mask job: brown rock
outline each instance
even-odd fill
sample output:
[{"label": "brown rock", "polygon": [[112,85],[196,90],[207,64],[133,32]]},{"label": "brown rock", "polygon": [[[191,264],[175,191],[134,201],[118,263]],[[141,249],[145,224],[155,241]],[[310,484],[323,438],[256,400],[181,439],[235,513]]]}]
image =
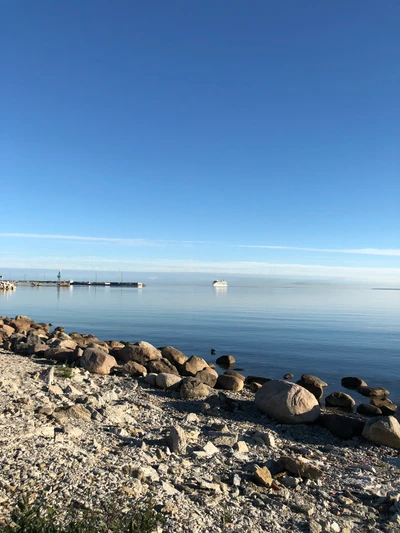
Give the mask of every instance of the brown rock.
[{"label": "brown rock", "polygon": [[341,385],[345,388],[352,390],[354,390],[358,388],[359,387],[367,387],[367,383],[363,380],[361,378],[355,377],[345,377],[341,379]]},{"label": "brown rock", "polygon": [[396,414],[397,409],[397,405],[393,404],[390,400],[386,399],[385,400],[376,398],[372,398],[374,399],[370,400],[370,404],[380,409],[381,410],[383,415],[386,416],[395,416]]},{"label": "brown rock", "polygon": [[190,376],[195,376],[199,372],[208,367],[207,362],[203,359],[194,355],[193,355],[181,366],[181,375]]},{"label": "brown rock", "polygon": [[256,482],[267,487],[271,486],[273,481],[271,473],[267,467],[261,467],[263,468],[258,468],[256,469],[254,474],[254,478]]},{"label": "brown rock", "polygon": [[113,350],[113,353],[116,359],[124,363],[131,361],[135,361],[145,366],[149,361],[154,360],[160,360],[162,357],[161,352],[152,345],[146,342],[141,341],[135,344],[127,343],[122,349],[118,350]]},{"label": "brown rock", "polygon": [[349,395],[345,393],[341,392],[334,392],[327,396],[325,400],[326,406],[343,408],[344,409],[351,409],[356,403],[354,399]]},{"label": "brown rock", "polygon": [[132,375],[136,377],[145,376],[147,375],[147,371],[146,367],[134,361],[129,361],[122,366],[120,370],[124,373],[127,374]]},{"label": "brown rock", "polygon": [[166,359],[162,359],[149,361],[146,365],[147,371],[150,373],[159,373],[179,375],[179,373],[175,366]]},{"label": "brown rock", "polygon": [[370,397],[386,398],[391,393],[385,389],[381,387],[375,387],[361,386],[356,389],[358,393],[362,394],[363,396]]},{"label": "brown rock", "polygon": [[193,378],[189,378],[182,381],[182,384],[180,390],[180,395],[181,399],[188,400],[203,398],[209,396],[212,390],[212,389],[203,383],[200,382]]},{"label": "brown rock", "polygon": [[303,478],[317,479],[323,476],[323,471],[309,462],[301,458],[293,458],[288,456],[284,456],[280,458],[279,462],[286,470]]},{"label": "brown rock", "polygon": [[387,446],[396,449],[400,449],[400,425],[396,418],[392,416],[386,417],[382,417],[369,419],[366,423],[362,435],[368,440],[374,444]]},{"label": "brown rock", "polygon": [[267,382],[272,380],[269,378],[267,378],[259,376],[247,376],[245,380],[245,383],[248,385],[252,384],[250,383],[256,382],[262,385]]},{"label": "brown rock", "polygon": [[175,366],[178,368],[182,365],[188,360],[187,356],[177,349],[171,346],[161,347],[160,349],[163,358],[167,359],[169,361]]},{"label": "brown rock", "polygon": [[82,356],[79,360],[80,366],[86,370],[92,373],[103,375],[108,375],[113,367],[117,366],[117,363],[114,357],[108,354],[102,350],[98,348],[86,348]]},{"label": "brown rock", "polygon": [[241,381],[245,382],[246,378],[241,374],[235,371],[231,371],[229,370],[225,372],[224,371],[224,375],[229,375],[237,377],[237,378],[243,380]]},{"label": "brown rock", "polygon": [[221,366],[230,366],[234,364],[236,362],[233,356],[229,355],[223,355],[218,358],[217,357],[216,363]]},{"label": "brown rock", "polygon": [[236,391],[240,391],[243,389],[244,385],[244,381],[235,376],[224,374],[219,376],[217,382],[216,387],[220,389]]},{"label": "brown rock", "polygon": [[213,369],[209,367],[206,367],[206,368],[202,370],[195,375],[195,379],[213,388],[216,385],[218,377],[218,373]]}]

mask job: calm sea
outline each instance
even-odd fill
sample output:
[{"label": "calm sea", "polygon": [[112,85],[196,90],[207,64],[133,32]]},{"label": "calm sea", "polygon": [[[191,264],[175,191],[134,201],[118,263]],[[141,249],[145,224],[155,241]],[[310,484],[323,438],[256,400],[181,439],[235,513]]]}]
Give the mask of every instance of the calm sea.
[{"label": "calm sea", "polygon": [[[253,374],[274,378],[282,378],[285,373],[293,373],[297,380],[302,373],[313,373],[329,383],[329,391],[341,390],[340,379],[344,376],[359,376],[372,386],[383,386],[391,392],[391,399],[396,403],[400,403],[400,291],[327,285],[253,286],[249,283],[214,289],[210,284],[164,285],[155,281],[142,289],[95,287],[74,287],[68,288],[19,286],[14,293],[0,293],[0,315],[26,314],[38,322],[44,321],[63,326],[69,332],[92,333],[102,340],[147,341],[157,346],[172,345],[189,355],[196,354],[211,362],[217,357],[210,355],[210,349],[216,349],[216,355],[231,354],[236,358],[236,368],[243,369],[244,375]],[[356,393],[352,393],[359,402],[363,398]]]}]

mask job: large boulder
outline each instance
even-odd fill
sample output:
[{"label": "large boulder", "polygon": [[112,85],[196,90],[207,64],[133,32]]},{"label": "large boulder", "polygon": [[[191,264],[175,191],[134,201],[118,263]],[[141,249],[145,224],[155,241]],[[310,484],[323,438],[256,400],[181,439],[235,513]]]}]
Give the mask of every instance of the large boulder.
[{"label": "large boulder", "polygon": [[68,335],[63,334],[62,338],[54,338],[50,343],[48,350],[44,354],[45,357],[61,362],[64,362],[68,360],[73,359],[75,350],[77,347],[77,343],[71,339]]},{"label": "large boulder", "polygon": [[3,331],[4,331],[5,337],[10,337],[15,331],[15,329],[13,327],[6,324],[2,324],[0,329]]},{"label": "large boulder", "polygon": [[367,416],[373,417],[382,416],[383,414],[380,408],[374,405],[370,404],[359,404],[357,407],[357,413],[362,415]]},{"label": "large boulder", "polygon": [[301,423],[311,423],[316,421],[320,415],[320,408],[315,396],[308,391],[302,386],[282,380],[270,380],[263,385],[256,393],[255,398],[255,402],[258,409],[267,415],[282,423],[292,424]]},{"label": "large boulder", "polygon": [[145,376],[147,375],[147,371],[146,367],[134,361],[130,361],[126,363],[120,369],[122,373],[130,375],[137,377]]},{"label": "large boulder", "polygon": [[193,355],[181,366],[181,375],[188,376],[195,376],[199,372],[208,367],[208,363],[203,359],[194,355]]},{"label": "large boulder", "polygon": [[162,389],[169,390],[178,390],[181,384],[182,379],[180,376],[169,373],[159,373],[156,377],[156,386]]},{"label": "large boulder", "polygon": [[336,407],[346,409],[351,409],[356,403],[354,399],[349,395],[343,392],[334,392],[327,396],[325,400],[326,406],[331,407]]},{"label": "large boulder", "polygon": [[143,341],[140,341],[134,344],[129,344],[125,345],[122,349],[118,350],[113,350],[113,354],[115,358],[123,363],[130,361],[135,361],[145,366],[149,361],[154,360],[160,360],[162,357],[161,352],[151,344]]},{"label": "large boulder", "polygon": [[216,385],[218,377],[218,373],[213,369],[211,367],[207,367],[195,374],[195,379],[213,388]]},{"label": "large boulder", "polygon": [[385,389],[381,387],[380,387],[361,386],[356,389],[358,393],[359,393],[364,396],[368,397],[381,398],[386,398],[391,393]]},{"label": "large boulder", "polygon": [[328,386],[328,384],[316,376],[307,374],[303,374],[297,384],[304,386],[304,384],[313,384],[315,385],[323,388]]},{"label": "large boulder", "polygon": [[171,346],[166,346],[158,349],[161,351],[162,357],[166,359],[171,362],[174,366],[178,367],[182,365],[188,360],[187,356],[177,349]]},{"label": "large boulder", "polygon": [[352,390],[354,390],[358,388],[359,387],[366,387],[367,383],[363,380],[361,378],[355,377],[343,377],[341,380],[341,385],[345,388]]},{"label": "large boulder", "polygon": [[236,391],[241,391],[244,386],[244,381],[236,376],[224,374],[219,376],[217,382],[216,387],[220,389]]},{"label": "large boulder", "polygon": [[373,398],[370,402],[371,405],[376,407],[379,408],[384,416],[395,416],[396,414],[397,409],[397,405],[393,404],[390,400],[386,399]]},{"label": "large boulder", "polygon": [[159,360],[153,360],[149,361],[146,365],[147,371],[150,373],[161,373],[179,375],[179,373],[175,366],[166,359],[161,359]]},{"label": "large boulder", "polygon": [[374,418],[366,422],[362,435],[368,440],[374,444],[387,446],[396,449],[400,449],[400,425],[396,418],[391,416],[387,417]]},{"label": "large boulder", "polygon": [[13,327],[14,328],[16,332],[29,331],[30,327],[31,327],[32,321],[29,317],[22,315],[17,315],[14,320],[11,321],[9,325]]},{"label": "large boulder", "polygon": [[228,367],[232,365],[236,362],[234,357],[231,355],[223,355],[218,358],[217,358],[216,362],[218,365]]},{"label": "large boulder", "polygon": [[86,348],[82,356],[79,360],[80,366],[91,373],[103,375],[108,375],[113,367],[117,366],[117,363],[114,357],[108,354],[100,348]]}]

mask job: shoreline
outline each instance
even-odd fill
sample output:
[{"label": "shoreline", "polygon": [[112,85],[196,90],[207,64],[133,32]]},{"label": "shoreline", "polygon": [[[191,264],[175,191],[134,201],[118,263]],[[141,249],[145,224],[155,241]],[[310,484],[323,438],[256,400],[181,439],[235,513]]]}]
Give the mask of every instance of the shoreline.
[{"label": "shoreline", "polygon": [[[400,525],[400,460],[396,449],[372,444],[359,434],[343,441],[319,424],[284,424],[260,412],[254,402],[255,395],[247,386],[237,391],[210,388],[206,394],[186,398],[177,390],[153,387],[148,383],[151,372],[144,377],[120,371],[133,360],[126,362],[109,374],[99,375],[81,367],[70,368],[62,361],[45,361],[42,350],[28,356],[0,349],[0,439],[3,451],[0,490],[0,515],[6,517],[22,493],[30,492],[54,505],[76,499],[94,508],[118,490],[130,501],[139,501],[150,493],[167,523],[160,530],[180,533],[290,531],[378,532],[395,533]],[[105,343],[87,335],[86,350],[101,350]],[[51,337],[52,333],[40,334],[49,325],[30,323],[37,337]],[[50,341],[68,342],[61,327]],[[27,316],[13,318],[21,327],[28,324]],[[260,477],[267,469],[271,475],[271,482]],[[293,472],[288,457],[296,464],[297,472]],[[359,417],[340,415],[340,421]],[[114,341],[114,350],[124,350]],[[177,381],[181,376],[171,374]]]}]

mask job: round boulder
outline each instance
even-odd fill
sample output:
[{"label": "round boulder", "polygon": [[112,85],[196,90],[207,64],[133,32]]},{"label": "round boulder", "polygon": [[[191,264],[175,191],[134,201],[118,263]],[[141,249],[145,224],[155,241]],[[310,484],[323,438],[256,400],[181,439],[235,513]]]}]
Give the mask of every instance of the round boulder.
[{"label": "round boulder", "polygon": [[327,396],[325,400],[326,406],[331,407],[336,407],[346,409],[351,409],[356,403],[354,399],[349,395],[345,393],[341,392],[334,392]]},{"label": "round boulder", "polygon": [[256,393],[255,398],[255,403],[258,409],[267,415],[282,423],[290,424],[303,423],[311,423],[316,421],[320,415],[320,407],[314,395],[301,386],[296,384],[281,380],[270,380],[263,385]]},{"label": "round boulder", "polygon": [[236,391],[241,391],[244,386],[244,381],[236,376],[232,375],[224,374],[219,376],[217,382],[216,386],[220,389]]},{"label": "round boulder", "polygon": [[303,374],[297,384],[304,386],[304,384],[311,384],[323,388],[328,386],[328,384],[316,376],[307,374]]},{"label": "round boulder", "polygon": [[207,362],[203,359],[194,355],[192,355],[181,367],[181,375],[188,376],[195,376],[199,372],[208,367]]},{"label": "round boulder", "polygon": [[199,372],[195,375],[195,379],[213,388],[216,385],[218,377],[218,373],[213,369],[209,367],[207,367]]},{"label": "round boulder", "polygon": [[97,348],[86,348],[79,360],[80,366],[91,373],[103,375],[108,375],[113,367],[117,366],[117,363],[114,357],[109,355],[101,349]]},{"label": "round boulder", "polygon": [[230,366],[234,364],[236,362],[233,356],[231,355],[223,355],[216,359],[216,363],[221,366]]},{"label": "round boulder", "polygon": [[147,375],[147,368],[134,361],[130,361],[126,363],[121,367],[121,370],[124,374],[128,374],[136,377],[145,376]]},{"label": "round boulder", "polygon": [[358,393],[359,393],[364,396],[369,397],[385,398],[391,393],[385,389],[381,387],[375,387],[361,386],[356,389]]},{"label": "round boulder", "polygon": [[389,399],[382,399],[374,398],[370,400],[370,404],[379,408],[384,416],[395,416],[396,414],[397,409],[397,405],[393,404]]},{"label": "round boulder", "polygon": [[396,449],[400,449],[400,425],[395,417],[390,416],[388,417],[384,417],[374,418],[366,422],[362,435],[368,440],[374,444],[387,446]]},{"label": "round boulder", "polygon": [[177,349],[171,346],[161,347],[160,349],[163,358],[167,359],[169,361],[174,365],[179,367],[179,366],[184,364],[188,359],[188,357],[180,351]]},{"label": "round boulder", "polygon": [[135,361],[142,365],[146,365],[149,361],[154,360],[160,360],[162,357],[161,353],[159,350],[149,343],[141,341],[134,344],[126,344],[122,349],[118,350],[113,350],[113,354],[115,355],[116,359],[124,363],[131,361]]},{"label": "round boulder", "polygon": [[341,385],[345,388],[352,390],[354,390],[358,388],[359,387],[366,387],[367,383],[363,380],[361,378],[355,377],[343,377],[341,380]]}]

